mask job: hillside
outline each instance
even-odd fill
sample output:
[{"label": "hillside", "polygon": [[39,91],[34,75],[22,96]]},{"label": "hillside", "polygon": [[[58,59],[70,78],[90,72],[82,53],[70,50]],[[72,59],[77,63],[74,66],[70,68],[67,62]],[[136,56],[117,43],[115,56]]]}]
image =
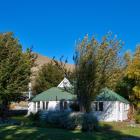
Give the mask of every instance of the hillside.
[{"label": "hillside", "polygon": [[[39,54],[37,54],[37,58],[35,62],[36,66],[32,68],[33,76],[33,77],[37,74],[38,70],[42,67],[41,66],[50,62],[51,62],[51,58],[49,58],[45,56],[43,56]],[[74,65],[70,64],[66,64],[66,67],[67,69],[72,71],[74,69]]]}]

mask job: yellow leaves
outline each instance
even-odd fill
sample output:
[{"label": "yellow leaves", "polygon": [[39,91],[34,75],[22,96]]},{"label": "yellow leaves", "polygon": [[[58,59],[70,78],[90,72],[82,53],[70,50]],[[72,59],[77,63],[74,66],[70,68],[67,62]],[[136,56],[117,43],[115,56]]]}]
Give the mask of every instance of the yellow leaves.
[{"label": "yellow leaves", "polygon": [[127,75],[129,79],[134,79],[138,81],[140,80],[140,70],[138,71],[132,70],[134,71],[127,71],[126,75]]},{"label": "yellow leaves", "polygon": [[140,98],[140,86],[134,86],[133,89],[134,95],[138,98]]},{"label": "yellow leaves", "polygon": [[[130,61],[129,61],[127,69],[127,72],[128,78],[133,78],[137,80],[140,80],[140,47],[138,47],[134,55],[132,60]],[[127,54],[126,57],[128,57]]]},{"label": "yellow leaves", "polygon": [[137,107],[140,108],[140,103],[137,103]]}]

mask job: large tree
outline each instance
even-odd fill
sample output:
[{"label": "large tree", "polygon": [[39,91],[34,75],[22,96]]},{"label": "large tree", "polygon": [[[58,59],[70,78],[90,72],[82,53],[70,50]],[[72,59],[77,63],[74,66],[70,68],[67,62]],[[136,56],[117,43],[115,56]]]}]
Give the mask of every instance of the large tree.
[{"label": "large tree", "polygon": [[53,60],[51,62],[42,66],[38,72],[38,74],[35,79],[35,82],[33,88],[35,94],[39,94],[39,93],[48,89],[52,87],[55,87],[61,82],[64,77],[64,75],[63,71],[56,66]]},{"label": "large tree", "polygon": [[122,41],[117,39],[116,37],[112,37],[112,34],[108,34],[102,38],[101,42],[97,41],[93,36],[90,40],[88,36],[87,36],[77,45],[75,54],[74,58],[75,66],[76,79],[74,80],[76,81],[75,88],[75,94],[77,94],[80,105],[81,110],[83,111],[90,112],[91,103],[102,88],[107,87],[114,89],[118,80],[120,79],[123,73],[124,72],[122,72],[124,68],[122,64],[122,61],[121,56],[119,53],[122,47],[123,43]]},{"label": "large tree", "polygon": [[34,60],[34,56],[31,51],[32,50],[28,49],[24,52],[23,53],[22,47],[17,38],[14,37],[13,33],[7,32],[9,33],[1,33],[0,36],[0,99],[2,104],[6,107],[10,101],[14,101],[19,99],[23,92],[24,92],[28,90],[28,83],[30,82],[31,70],[32,65],[33,67]]},{"label": "large tree", "polygon": [[125,82],[128,81],[126,82],[130,85],[127,85],[124,87],[129,89],[129,98],[130,100],[134,105],[136,109],[139,108],[140,108],[140,46],[137,46],[135,53],[129,58],[128,65],[126,71],[125,78],[123,78],[128,80],[125,80]]},{"label": "large tree", "polygon": [[140,105],[140,46],[137,46],[136,50],[133,55],[131,53],[127,52],[124,57],[126,66],[125,72],[122,78],[118,83],[116,89],[117,92],[121,95],[129,100],[131,104],[131,107],[128,114],[130,119],[134,119],[135,116],[136,118],[135,112],[136,110],[139,115]]}]

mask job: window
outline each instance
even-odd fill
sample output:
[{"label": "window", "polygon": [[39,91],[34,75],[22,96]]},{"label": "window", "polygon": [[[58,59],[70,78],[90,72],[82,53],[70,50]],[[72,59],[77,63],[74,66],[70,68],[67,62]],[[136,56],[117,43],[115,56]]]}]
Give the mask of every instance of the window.
[{"label": "window", "polygon": [[103,102],[95,102],[95,111],[103,111]]},{"label": "window", "polygon": [[67,101],[62,100],[61,102],[60,100],[60,110],[66,110],[68,107]]},{"label": "window", "polygon": [[103,111],[103,102],[99,102],[99,111]]},{"label": "window", "polygon": [[48,102],[43,102],[43,110],[47,110],[48,108]]},{"label": "window", "polygon": [[60,110],[63,110],[63,101],[60,101]]},{"label": "window", "polygon": [[46,111],[48,108],[48,103],[50,102],[46,102]]},{"label": "window", "polygon": [[37,108],[40,109],[40,102],[37,102]]},{"label": "window", "polygon": [[67,109],[68,108],[67,103],[65,100],[64,105],[64,109]]},{"label": "window", "polygon": [[98,111],[98,102],[95,102],[95,111]]},{"label": "window", "polygon": [[45,107],[45,102],[41,102],[43,103],[43,109],[47,109]]},{"label": "window", "polygon": [[124,110],[128,110],[128,105],[126,104],[124,104]]}]

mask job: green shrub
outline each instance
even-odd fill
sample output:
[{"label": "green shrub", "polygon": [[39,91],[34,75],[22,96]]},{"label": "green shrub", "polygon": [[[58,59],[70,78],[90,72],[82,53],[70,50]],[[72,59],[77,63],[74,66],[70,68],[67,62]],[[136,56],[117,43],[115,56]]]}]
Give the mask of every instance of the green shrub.
[{"label": "green shrub", "polygon": [[57,125],[59,126],[60,124],[59,123],[59,119],[61,115],[59,112],[55,111],[49,111],[46,116],[46,121],[48,124]]},{"label": "green shrub", "polygon": [[91,113],[91,114],[76,112],[68,112],[62,111],[64,112],[58,111],[50,111],[52,112],[48,112],[46,116],[46,120],[47,124],[52,125],[50,126],[62,128],[70,130],[75,130],[78,126],[82,127],[82,130],[85,131],[89,131],[98,130],[98,121],[95,116]]},{"label": "green shrub", "polygon": [[91,113],[85,113],[83,116],[82,129],[82,131],[91,131],[96,130],[97,132],[98,128],[98,121],[96,117]]},{"label": "green shrub", "polygon": [[73,113],[69,113],[65,115],[67,116],[62,116],[64,117],[60,118],[60,121],[63,127],[69,130],[74,130],[77,126],[81,125],[82,121],[82,118],[83,114],[82,113],[74,112]]},{"label": "green shrub", "polygon": [[49,111],[46,116],[46,120],[47,124],[50,124],[55,127],[59,127],[64,128],[66,119],[68,114],[68,112],[54,111]]},{"label": "green shrub", "polygon": [[59,127],[64,128],[68,127],[67,126],[68,117],[70,113],[68,112],[67,112],[63,111],[65,112],[61,112],[57,113],[59,114],[58,120],[59,124]]},{"label": "green shrub", "polygon": [[81,113],[73,113],[65,111],[61,112],[62,111],[54,111],[56,112],[52,111],[54,112],[48,112],[46,118],[47,125],[48,124],[50,124],[55,127],[65,128],[66,129],[73,130],[81,123],[82,115]]},{"label": "green shrub", "polygon": [[33,114],[35,113],[32,113],[28,116],[31,121],[39,121],[40,117],[40,112],[36,112],[38,113]]},{"label": "green shrub", "polygon": [[135,119],[136,123],[139,123],[140,125],[140,110],[136,111],[135,115]]}]

